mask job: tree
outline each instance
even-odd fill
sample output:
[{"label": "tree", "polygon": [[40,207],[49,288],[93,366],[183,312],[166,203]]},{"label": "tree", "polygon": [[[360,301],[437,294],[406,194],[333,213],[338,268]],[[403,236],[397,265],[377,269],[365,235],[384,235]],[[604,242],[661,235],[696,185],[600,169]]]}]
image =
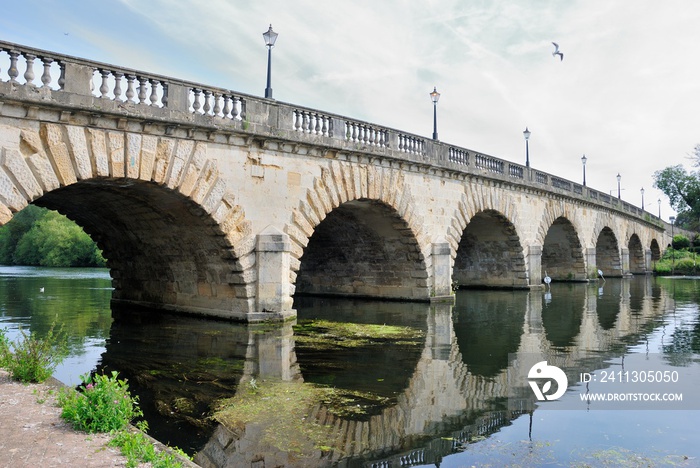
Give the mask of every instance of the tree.
[{"label": "tree", "polygon": [[13,219],[0,229],[0,264],[26,265],[56,267],[91,266],[105,266],[105,261],[95,243],[78,225],[59,213],[31,205],[15,215]]},{"label": "tree", "polygon": [[[689,172],[681,165],[677,165],[668,167],[654,173],[654,187],[662,191],[669,199],[671,205],[678,213],[677,225],[678,224],[688,229],[697,229],[700,225],[700,175],[696,172]],[[700,167],[700,145],[695,147],[696,157],[695,165]]]}]

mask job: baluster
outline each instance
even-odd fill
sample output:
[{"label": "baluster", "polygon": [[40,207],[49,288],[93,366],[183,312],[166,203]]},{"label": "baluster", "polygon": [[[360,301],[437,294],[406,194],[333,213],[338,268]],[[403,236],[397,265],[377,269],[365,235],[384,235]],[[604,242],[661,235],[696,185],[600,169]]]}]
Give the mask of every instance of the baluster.
[{"label": "baluster", "polygon": [[327,136],[328,136],[328,117],[325,117],[325,115],[322,119],[322,124],[321,131],[322,135]]},{"label": "baluster", "polygon": [[293,127],[294,131],[300,131],[301,125],[301,116],[299,111],[298,110],[294,110],[293,117]]},{"label": "baluster", "polygon": [[43,85],[42,87],[49,87],[51,82],[50,67],[53,61],[52,58],[45,57],[41,57],[43,64],[43,73],[41,77],[41,81]]},{"label": "baluster", "polygon": [[33,68],[34,62],[36,56],[32,54],[24,54],[26,62],[26,70],[23,76],[26,82],[25,84],[29,86],[35,86],[33,82],[35,76]]},{"label": "baluster", "polygon": [[304,133],[310,133],[311,129],[311,115],[309,112],[305,111],[303,113],[303,129]]},{"label": "baluster", "polygon": [[126,101],[129,102],[135,102],[134,99],[135,95],[136,95],[135,91],[134,82],[136,78],[134,75],[126,75],[127,82]]},{"label": "baluster", "polygon": [[109,70],[103,69],[98,69],[98,71],[101,75],[101,86],[99,87],[99,91],[101,95],[100,97],[102,98],[106,98],[109,91],[108,85],[107,83],[110,72]]},{"label": "baluster", "polygon": [[201,107],[200,99],[201,91],[200,89],[195,88],[193,89],[194,95],[194,100],[192,105],[194,114],[195,113],[199,113],[199,110]]},{"label": "baluster", "polygon": [[19,55],[19,52],[15,50],[11,50],[7,52],[10,57],[10,66],[8,70],[8,74],[10,78],[10,83],[18,84],[17,77],[19,76],[19,72],[17,68],[17,59]]},{"label": "baluster", "polygon": [[224,104],[222,112],[224,118],[228,118],[231,111],[231,96],[227,95],[222,96],[224,100]]},{"label": "baluster", "polygon": [[121,80],[124,75],[123,73],[119,72],[114,72],[113,75],[115,80],[114,93],[114,100],[117,101],[122,101],[121,96],[122,92],[121,85]]},{"label": "baluster", "polygon": [[405,140],[403,135],[399,134],[398,136],[399,146],[399,151],[404,152],[405,150]]},{"label": "baluster", "polygon": [[221,94],[219,93],[214,92],[213,95],[213,103],[214,101],[213,114],[214,116],[218,117],[221,111],[221,107],[220,102]]},{"label": "baluster", "polygon": [[148,79],[144,77],[137,77],[138,81],[139,81],[138,94],[139,104],[145,104],[147,96],[146,84],[148,81]]},{"label": "baluster", "polygon": [[162,107],[167,107],[168,103],[168,84],[165,82],[161,82],[162,92],[162,97],[161,99]]},{"label": "baluster", "polygon": [[236,97],[234,101],[234,111],[233,109],[234,116],[234,120],[241,120],[243,119],[242,114],[242,100],[238,97]]},{"label": "baluster", "polygon": [[65,68],[66,70],[65,63],[62,61],[59,62],[60,74],[58,82],[59,89],[63,89],[65,84]]},{"label": "baluster", "polygon": [[209,114],[210,110],[211,110],[210,99],[212,93],[208,90],[203,91],[204,95],[203,112],[205,114]]},{"label": "baluster", "polygon": [[159,80],[154,79],[150,79],[149,82],[151,86],[150,102],[152,107],[157,107],[158,105],[158,97],[157,92],[159,81]]},{"label": "baluster", "polygon": [[316,122],[315,128],[315,132],[316,134],[320,134],[321,132],[321,127],[322,129],[320,118],[318,113],[316,114],[315,115]]}]

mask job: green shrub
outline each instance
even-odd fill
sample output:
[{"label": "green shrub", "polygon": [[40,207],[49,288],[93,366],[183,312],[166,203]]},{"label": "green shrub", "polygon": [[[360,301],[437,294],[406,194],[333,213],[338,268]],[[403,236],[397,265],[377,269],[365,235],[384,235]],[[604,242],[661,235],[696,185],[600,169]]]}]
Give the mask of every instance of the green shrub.
[{"label": "green shrub", "polygon": [[75,429],[81,430],[89,433],[117,431],[126,427],[134,418],[143,415],[138,405],[138,397],[131,397],[128,391],[128,385],[125,380],[119,380],[117,371],[112,371],[111,376],[105,375],[96,375],[91,378],[88,374],[81,376],[82,384],[81,391],[63,390],[59,395],[58,402],[62,409],[62,418],[71,423]]},{"label": "green shrub", "polygon": [[672,246],[675,250],[689,248],[691,244],[689,239],[686,236],[678,234],[673,236]]},{"label": "green shrub", "polygon": [[68,345],[67,336],[62,327],[55,332],[55,324],[52,324],[44,339],[39,337],[33,331],[28,334],[20,327],[21,341],[10,343],[3,332],[0,347],[0,363],[10,374],[12,379],[24,382],[42,382],[51,377],[55,369],[65,358],[68,354]]},{"label": "green shrub", "polygon": [[6,329],[0,329],[0,368],[7,368],[7,361],[10,355],[9,345],[10,346],[9,340],[6,335]]}]

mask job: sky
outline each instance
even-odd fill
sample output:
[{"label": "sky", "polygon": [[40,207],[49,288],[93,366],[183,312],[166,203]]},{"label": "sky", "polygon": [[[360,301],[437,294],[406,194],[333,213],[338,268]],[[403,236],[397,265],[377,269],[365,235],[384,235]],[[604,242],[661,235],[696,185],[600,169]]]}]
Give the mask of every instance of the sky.
[{"label": "sky", "polygon": [[[640,207],[643,187],[646,210],[667,220],[673,213],[665,196],[653,186],[653,172],[678,163],[693,170],[690,154],[700,141],[698,106],[700,102],[700,2],[681,0],[381,0],[254,0],[25,0],[6,3],[0,18],[0,39],[25,45],[263,97],[266,84],[267,50],[262,36],[270,24],[279,35],[272,53],[272,85],[274,99],[432,138],[433,106],[429,94],[435,87],[441,95],[436,108],[440,141],[521,164],[525,164],[524,128],[530,129],[529,151],[531,167],[577,182],[582,180],[581,156],[586,155],[586,180],[589,187],[617,195],[617,174],[621,174],[621,198]],[[565,59],[551,55],[557,41]]]}]

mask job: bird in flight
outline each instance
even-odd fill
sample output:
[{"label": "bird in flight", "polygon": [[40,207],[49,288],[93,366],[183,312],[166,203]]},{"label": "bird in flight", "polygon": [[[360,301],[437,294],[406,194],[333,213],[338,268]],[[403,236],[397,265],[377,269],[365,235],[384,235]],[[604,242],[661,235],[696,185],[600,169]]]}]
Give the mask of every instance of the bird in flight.
[{"label": "bird in flight", "polygon": [[555,51],[551,54],[554,56],[559,55],[560,59],[560,61],[562,61],[564,56],[562,52],[559,51],[559,46],[557,43],[553,42],[552,43],[555,47]]}]

